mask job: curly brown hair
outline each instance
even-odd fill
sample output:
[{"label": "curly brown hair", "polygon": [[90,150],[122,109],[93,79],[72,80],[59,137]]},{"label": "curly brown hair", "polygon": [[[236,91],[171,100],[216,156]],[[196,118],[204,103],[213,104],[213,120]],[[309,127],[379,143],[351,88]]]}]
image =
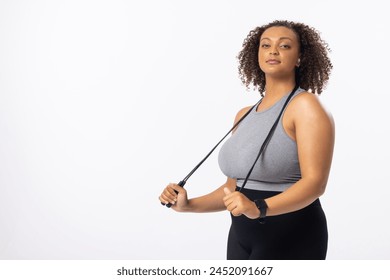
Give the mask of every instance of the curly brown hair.
[{"label": "curly brown hair", "polygon": [[254,29],[250,31],[243,43],[243,47],[238,56],[239,64],[239,75],[242,82],[248,90],[252,83],[255,90],[256,88],[263,97],[265,89],[265,74],[260,68],[258,60],[258,51],[260,42],[260,38],[265,30],[271,27],[280,26],[288,28],[297,34],[300,45],[300,66],[296,68],[295,72],[296,84],[308,91],[314,93],[321,94],[327,83],[333,66],[328,56],[330,49],[327,43],[321,39],[319,32],[313,28],[301,23],[283,20],[275,20],[275,21]]}]

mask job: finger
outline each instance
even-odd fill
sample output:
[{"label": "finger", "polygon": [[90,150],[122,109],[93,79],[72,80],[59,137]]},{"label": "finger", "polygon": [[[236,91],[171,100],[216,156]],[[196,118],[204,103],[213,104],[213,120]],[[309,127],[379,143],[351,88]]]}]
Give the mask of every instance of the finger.
[{"label": "finger", "polygon": [[170,202],[176,202],[178,198],[178,194],[176,192],[172,191],[167,194],[164,194],[169,198]]},{"label": "finger", "polygon": [[238,194],[240,194],[239,192],[230,190],[230,189],[225,187],[224,190],[225,195],[223,199],[223,201],[226,201],[230,199],[234,199]]},{"label": "finger", "polygon": [[241,212],[236,209],[238,208],[235,208],[232,212],[231,210],[231,214],[236,217],[239,216],[243,215],[242,214]]},{"label": "finger", "polygon": [[227,195],[222,199],[225,204],[229,204],[233,199],[231,194],[230,194],[228,195]]},{"label": "finger", "polygon": [[171,184],[167,186],[165,190],[166,195],[168,195],[168,194],[173,197],[177,197],[177,192],[176,194],[174,187],[173,189],[173,184]]},{"label": "finger", "polygon": [[165,204],[169,203],[172,204],[176,203],[176,199],[171,197],[172,196],[167,196],[163,194],[160,196],[162,200]]},{"label": "finger", "polygon": [[176,184],[172,183],[167,186],[171,187],[174,191],[178,191],[176,192],[180,193],[184,191],[184,188]]},{"label": "finger", "polygon": [[240,206],[239,208],[239,205],[235,203],[232,203],[230,207],[229,206],[231,214],[234,216],[238,216],[242,215],[242,210]]},{"label": "finger", "polygon": [[173,202],[177,201],[177,195],[174,191],[173,189],[168,186],[160,196],[160,197],[164,202],[175,203]]},{"label": "finger", "polygon": [[232,203],[234,201],[233,198],[229,197],[224,197],[223,200],[223,202],[225,206],[226,207],[228,208]]},{"label": "finger", "polygon": [[225,205],[226,209],[230,212],[237,208],[238,206],[235,200],[231,199],[230,200],[229,199]]},{"label": "finger", "polygon": [[166,204],[171,203],[171,205],[173,201],[174,203],[174,201],[163,194],[161,194],[159,198],[161,203]]},{"label": "finger", "polygon": [[225,195],[228,195],[232,193],[232,192],[229,188],[225,187],[224,187],[223,191],[224,190]]},{"label": "finger", "polygon": [[236,209],[236,205],[232,204],[231,204],[227,206],[227,210],[230,212],[234,211]]}]

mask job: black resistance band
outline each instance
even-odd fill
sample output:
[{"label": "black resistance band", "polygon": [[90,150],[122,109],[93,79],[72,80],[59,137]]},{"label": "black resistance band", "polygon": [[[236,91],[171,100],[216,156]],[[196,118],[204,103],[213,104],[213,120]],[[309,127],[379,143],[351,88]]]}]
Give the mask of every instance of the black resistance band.
[{"label": "black resistance band", "polygon": [[[297,84],[289,95],[284,104],[278,116],[270,130],[260,149],[258,154],[254,162],[245,179],[243,185],[239,189],[240,193],[245,186],[248,180],[248,179],[252,172],[256,163],[269,142],[284,111],[288,103],[294,94],[298,87]],[[177,184],[183,188],[187,181],[192,175],[204,162],[213,152],[219,145],[238,125],[243,119],[247,117],[251,111],[261,103],[262,99],[261,99],[242,117],[240,119],[229,131],[212,149],[191,171],[185,178]],[[160,203],[165,206],[169,208],[173,205],[169,203],[168,204]]]}]

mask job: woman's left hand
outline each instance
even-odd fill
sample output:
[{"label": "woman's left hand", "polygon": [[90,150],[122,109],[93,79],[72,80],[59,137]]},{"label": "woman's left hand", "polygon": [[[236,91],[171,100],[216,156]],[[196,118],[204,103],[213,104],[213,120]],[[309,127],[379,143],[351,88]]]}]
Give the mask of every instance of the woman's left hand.
[{"label": "woman's left hand", "polygon": [[259,217],[260,216],[260,212],[255,203],[247,198],[247,197],[240,192],[236,191],[232,192],[231,190],[225,187],[224,189],[225,195],[223,199],[226,208],[233,216],[237,216],[244,215],[251,219],[255,219]]}]

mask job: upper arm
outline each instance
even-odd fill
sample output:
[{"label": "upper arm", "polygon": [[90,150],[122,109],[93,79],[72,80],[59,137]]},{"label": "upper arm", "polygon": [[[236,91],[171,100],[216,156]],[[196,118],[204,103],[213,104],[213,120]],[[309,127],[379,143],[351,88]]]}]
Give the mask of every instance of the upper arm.
[{"label": "upper arm", "polygon": [[302,178],[307,178],[312,180],[324,191],[330,170],[333,153],[335,133],[333,117],[327,112],[318,99],[318,97],[310,93],[303,93],[294,98],[293,115],[293,124],[295,129],[295,133]]}]

